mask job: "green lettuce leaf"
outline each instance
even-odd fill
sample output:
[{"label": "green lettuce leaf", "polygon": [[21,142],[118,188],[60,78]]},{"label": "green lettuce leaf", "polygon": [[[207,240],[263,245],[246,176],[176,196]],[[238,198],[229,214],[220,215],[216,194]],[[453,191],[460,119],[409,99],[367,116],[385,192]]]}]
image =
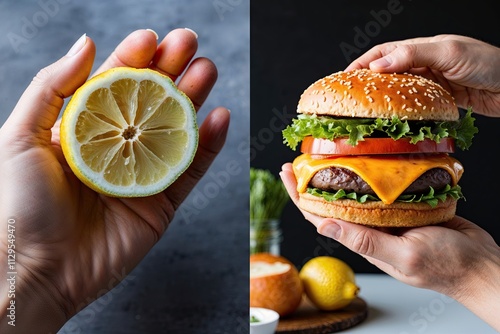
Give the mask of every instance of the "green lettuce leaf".
[{"label": "green lettuce leaf", "polygon": [[[462,199],[466,200],[461,191],[461,187],[458,185],[454,186],[446,185],[446,187],[441,190],[437,191],[430,187],[429,191],[425,194],[411,195],[413,194],[401,195],[395,200],[399,202],[416,203],[427,203],[433,208],[438,205],[439,201],[444,202],[448,196],[449,196],[457,200]],[[311,188],[307,188],[307,193],[320,197],[329,202],[341,199],[346,199],[355,200],[360,203],[364,203],[368,201],[381,201],[378,197],[374,195],[364,194],[362,195],[355,192],[347,192],[343,189],[333,192],[326,191],[316,188]]]},{"label": "green lettuce leaf", "polygon": [[370,119],[358,118],[346,119],[323,116],[301,114],[289,125],[282,131],[284,144],[295,150],[300,142],[307,136],[332,140],[341,137],[348,138],[348,143],[354,146],[366,137],[391,138],[395,140],[402,138],[410,138],[411,144],[426,139],[430,139],[439,143],[442,138],[449,137],[454,138],[456,146],[463,150],[467,149],[471,146],[473,137],[478,131],[474,124],[475,119],[472,115],[472,110],[469,108],[466,114],[462,118],[455,122],[403,121],[396,117],[389,119]]}]

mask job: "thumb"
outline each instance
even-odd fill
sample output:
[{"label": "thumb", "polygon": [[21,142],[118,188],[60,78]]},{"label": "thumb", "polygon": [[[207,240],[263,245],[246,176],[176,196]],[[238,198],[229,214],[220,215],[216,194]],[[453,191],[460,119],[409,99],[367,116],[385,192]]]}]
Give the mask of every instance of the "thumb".
[{"label": "thumb", "polygon": [[17,135],[42,137],[49,142],[51,137],[50,131],[57,119],[64,102],[64,98],[72,95],[76,89],[84,83],[91,71],[95,54],[95,46],[91,39],[84,34],[75,43],[65,56],[60,59],[56,62],[46,67],[39,71],[21,97],[5,124],[4,128],[15,131]]},{"label": "thumb", "polygon": [[317,231],[321,234],[336,240],[351,250],[363,256],[377,259],[386,262],[391,262],[394,256],[394,250],[402,247],[400,238],[396,236],[366,226],[335,219],[325,219],[317,226]]}]

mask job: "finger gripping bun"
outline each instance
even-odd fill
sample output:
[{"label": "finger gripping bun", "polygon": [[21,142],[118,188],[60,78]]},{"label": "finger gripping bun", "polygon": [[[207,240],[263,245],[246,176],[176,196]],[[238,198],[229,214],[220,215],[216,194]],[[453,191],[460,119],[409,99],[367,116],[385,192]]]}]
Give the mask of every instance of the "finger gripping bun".
[{"label": "finger gripping bun", "polygon": [[406,73],[399,74],[393,73],[378,73],[365,69],[346,72],[342,71],[332,74],[317,81],[308,87],[302,95],[298,104],[297,113],[350,117],[375,118],[391,118],[396,115],[403,120],[418,120],[455,121],[459,119],[459,112],[452,96],[439,84],[423,77]]}]

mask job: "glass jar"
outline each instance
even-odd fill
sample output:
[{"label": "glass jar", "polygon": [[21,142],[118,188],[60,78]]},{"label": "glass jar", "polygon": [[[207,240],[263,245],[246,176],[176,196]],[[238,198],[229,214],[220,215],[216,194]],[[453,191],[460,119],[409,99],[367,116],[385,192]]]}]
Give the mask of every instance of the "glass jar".
[{"label": "glass jar", "polygon": [[250,254],[265,252],[270,253],[276,255],[280,255],[280,246],[282,239],[282,232],[280,228],[280,219],[274,219],[256,220],[250,220]]}]

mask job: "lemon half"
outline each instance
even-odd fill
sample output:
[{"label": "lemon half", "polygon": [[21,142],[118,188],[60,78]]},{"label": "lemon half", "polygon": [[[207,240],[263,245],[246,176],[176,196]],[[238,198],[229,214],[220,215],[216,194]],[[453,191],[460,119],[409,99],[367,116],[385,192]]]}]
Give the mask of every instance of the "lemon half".
[{"label": "lemon half", "polygon": [[195,109],[189,98],[177,88],[174,82],[168,77],[150,69],[139,69],[124,67],[118,67],[106,71],[92,78],[79,88],[68,103],[61,119],[60,140],[63,153],[72,171],[85,185],[102,194],[117,197],[140,197],[152,195],[163,191],[179,177],[192,162],[198,145],[198,129]]}]

